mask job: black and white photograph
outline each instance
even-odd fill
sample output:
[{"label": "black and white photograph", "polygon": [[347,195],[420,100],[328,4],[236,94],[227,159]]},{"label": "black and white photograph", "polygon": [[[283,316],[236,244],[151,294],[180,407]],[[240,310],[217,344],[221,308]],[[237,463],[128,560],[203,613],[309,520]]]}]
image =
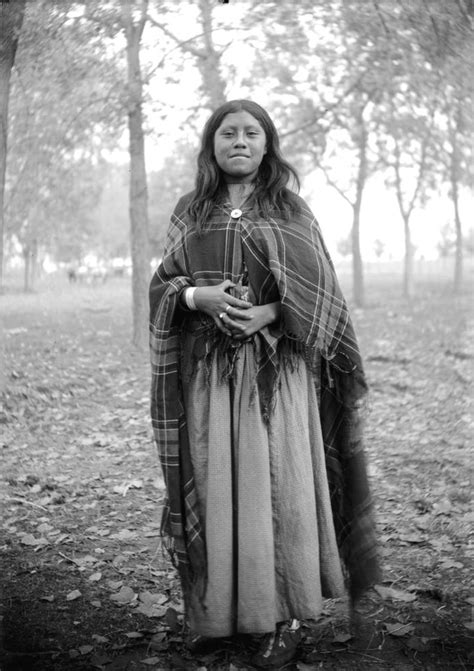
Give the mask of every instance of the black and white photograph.
[{"label": "black and white photograph", "polygon": [[474,667],[473,479],[474,395],[474,5],[472,0],[0,0],[0,671],[467,671]]}]

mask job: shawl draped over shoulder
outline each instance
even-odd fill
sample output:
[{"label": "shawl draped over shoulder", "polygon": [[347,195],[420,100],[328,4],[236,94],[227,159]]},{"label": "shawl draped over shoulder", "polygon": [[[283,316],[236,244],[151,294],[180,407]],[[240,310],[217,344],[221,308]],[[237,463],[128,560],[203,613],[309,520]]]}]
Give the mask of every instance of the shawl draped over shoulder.
[{"label": "shawl draped over shoulder", "polygon": [[280,323],[257,334],[261,341],[257,378],[264,419],[270,415],[280,368],[296,356],[303,356],[310,365],[318,358],[324,364],[313,368],[322,376],[317,382],[320,392],[320,413],[335,530],[351,596],[355,599],[378,578],[378,569],[372,505],[363,451],[361,409],[367,389],[360,353],[347,307],[316,220],[304,201],[294,194],[294,211],[287,221],[275,211],[274,216],[262,217],[249,207],[238,220],[230,217],[231,207],[227,203],[216,204],[203,233],[199,234],[186,211],[193,194],[188,194],[180,199],[172,215],[162,260],[154,274],[150,288],[150,346],[152,371],[151,404],[152,425],[163,471],[167,493],[162,520],[162,534],[180,575],[185,598],[193,584],[204,593],[206,578],[206,551],[193,477],[182,392],[183,378],[180,366],[182,334],[192,319],[195,358],[207,358],[218,346],[224,354],[234,351],[231,339],[218,331],[212,319],[202,313],[191,312],[182,306],[180,296],[185,287],[218,284],[227,279],[238,283],[243,260],[248,270],[248,280],[258,305],[281,300]]}]

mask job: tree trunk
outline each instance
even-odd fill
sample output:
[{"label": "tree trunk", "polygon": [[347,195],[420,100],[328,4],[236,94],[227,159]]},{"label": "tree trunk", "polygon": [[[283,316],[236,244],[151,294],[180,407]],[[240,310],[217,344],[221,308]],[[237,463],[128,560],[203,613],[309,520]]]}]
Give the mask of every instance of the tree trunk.
[{"label": "tree trunk", "polygon": [[140,64],[140,41],[146,19],[147,0],[140,2],[141,18],[135,23],[133,22],[131,0],[121,0],[123,26],[127,42],[128,94],[128,112],[130,171],[129,202],[131,253],[132,261],[133,341],[137,348],[144,350],[148,342],[148,290],[150,279],[150,258],[149,249],[147,181],[145,159],[142,104],[143,100],[143,88]]},{"label": "tree trunk", "polygon": [[23,289],[24,293],[28,293],[30,290],[30,281],[31,259],[31,254],[29,245],[25,245],[23,248],[24,268],[24,278]]},{"label": "tree trunk", "polygon": [[453,200],[455,220],[455,230],[456,234],[455,249],[455,258],[454,281],[454,291],[457,295],[461,290],[463,279],[463,241],[461,221],[459,213],[458,195],[456,193],[456,197]]},{"label": "tree trunk", "polygon": [[31,245],[30,268],[30,284],[29,289],[34,291],[36,286],[36,282],[38,274],[38,242],[36,238],[34,238]]},{"label": "tree trunk", "polygon": [[10,2],[1,2],[0,7],[0,293],[3,287],[4,238],[5,227],[4,212],[5,179],[6,175],[7,155],[8,115],[10,84],[11,73],[13,67],[21,28],[24,16],[26,0],[10,0]]},{"label": "tree trunk", "polygon": [[351,237],[352,243],[352,258],[353,280],[353,295],[355,304],[359,307],[363,307],[365,302],[365,293],[362,256],[360,246],[360,207],[354,207],[353,221]]},{"label": "tree trunk", "polygon": [[413,248],[411,238],[411,233],[408,216],[403,216],[404,226],[404,234],[405,250],[404,263],[403,286],[403,296],[408,299],[412,297],[413,291]]},{"label": "tree trunk", "polygon": [[199,5],[204,44],[204,49],[198,58],[198,66],[201,73],[204,93],[208,98],[211,109],[214,110],[226,101],[225,92],[225,83],[221,75],[220,68],[220,54],[215,50],[213,38],[212,9],[213,3],[208,0],[200,0]]},{"label": "tree trunk", "polygon": [[359,307],[363,307],[365,303],[365,291],[363,269],[363,264],[360,246],[360,218],[363,193],[367,176],[367,148],[368,136],[363,117],[363,108],[361,108],[359,114],[356,139],[359,151],[359,162],[356,186],[356,198],[353,207],[353,221],[351,238],[352,242],[353,287],[354,302]]},{"label": "tree trunk", "polygon": [[460,172],[459,165],[459,150],[457,140],[456,127],[450,129],[452,151],[451,154],[450,179],[451,183],[451,194],[454,212],[455,234],[455,257],[454,280],[453,288],[457,295],[461,289],[463,278],[463,244],[462,227],[459,209],[459,191],[458,176]]}]

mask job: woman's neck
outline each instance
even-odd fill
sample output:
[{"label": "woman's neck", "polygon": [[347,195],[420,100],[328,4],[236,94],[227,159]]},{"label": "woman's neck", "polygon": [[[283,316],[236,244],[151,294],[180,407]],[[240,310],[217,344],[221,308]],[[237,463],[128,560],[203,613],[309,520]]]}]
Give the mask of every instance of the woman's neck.
[{"label": "woman's neck", "polygon": [[250,194],[254,189],[254,183],[227,183],[228,190],[231,204],[233,208],[240,208]]}]

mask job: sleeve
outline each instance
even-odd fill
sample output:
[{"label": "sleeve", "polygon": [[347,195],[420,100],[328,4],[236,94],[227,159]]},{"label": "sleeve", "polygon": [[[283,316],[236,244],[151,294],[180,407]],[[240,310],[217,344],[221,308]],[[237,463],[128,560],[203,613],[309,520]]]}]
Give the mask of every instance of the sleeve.
[{"label": "sleeve", "polygon": [[187,308],[183,306],[180,297],[185,288],[193,285],[193,281],[189,267],[186,249],[186,239],[188,232],[188,222],[185,212],[187,198],[185,195],[178,203],[172,215],[168,229],[163,257],[155,272],[151,281],[149,293],[150,309],[150,322],[151,328],[160,324],[164,326],[171,319],[175,321],[182,312],[186,312]]}]

